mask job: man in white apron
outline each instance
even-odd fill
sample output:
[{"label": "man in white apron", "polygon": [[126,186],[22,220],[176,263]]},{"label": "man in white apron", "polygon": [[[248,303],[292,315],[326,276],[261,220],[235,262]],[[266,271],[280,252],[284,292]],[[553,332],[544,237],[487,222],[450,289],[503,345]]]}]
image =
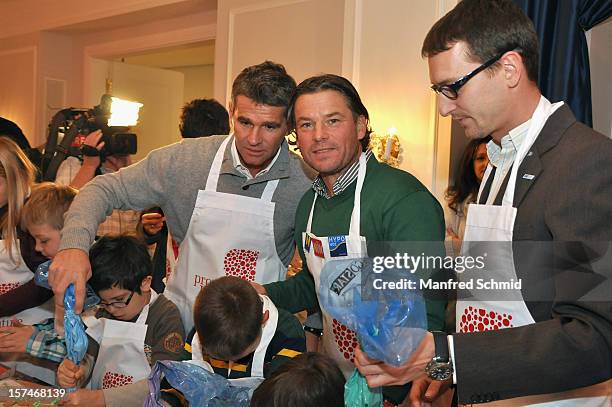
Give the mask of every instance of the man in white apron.
[{"label": "man in white apron", "polygon": [[[368,113],[357,92],[349,81],[336,75],[323,75],[307,79],[298,86],[291,116],[297,133],[299,146],[305,161],[320,173],[313,186],[314,191],[308,191],[300,203],[296,216],[296,241],[306,268],[287,281],[265,285],[265,289],[276,305],[292,312],[317,309],[318,301],[315,289],[319,287],[321,270],[329,260],[367,257],[366,243],[388,241],[438,241],[443,251],[444,227],[442,210],[439,204],[421,183],[409,174],[379,163],[367,147],[370,130]],[[336,361],[346,377],[354,370],[353,360],[357,339],[353,332],[323,312],[323,351]],[[430,329],[441,329],[443,325],[444,303],[440,301],[428,303]]]},{"label": "man in white apron", "polygon": [[[150,208],[141,215],[139,230],[141,229],[146,240],[154,263],[153,282],[152,288],[161,294],[165,289],[167,278],[176,269],[176,259],[178,255],[178,246],[167,229],[161,208]],[[196,138],[229,133],[230,129],[228,113],[224,106],[214,99],[194,99],[183,106],[179,126],[180,133],[182,138]]]},{"label": "man in white apron", "polygon": [[[561,103],[552,104],[540,94],[536,83],[538,68],[538,40],[532,22],[511,0],[464,0],[432,28],[424,41],[423,53],[428,59],[432,89],[439,93],[439,112],[458,121],[469,138],[493,137],[487,149],[491,162],[481,186],[478,203],[469,207],[462,255],[486,241],[489,259],[478,277],[526,282],[513,298],[500,299],[482,291],[469,298],[460,298],[457,303],[457,333],[433,344],[432,337],[428,335],[414,361],[396,369],[366,361],[361,369],[368,377],[369,385],[396,383],[423,377],[423,365],[435,356],[445,355],[446,373],[418,381],[412,400],[433,399],[442,382],[457,384],[458,403],[490,403],[507,406],[610,406],[612,390],[612,310],[608,297],[594,298],[586,293],[598,291],[597,283],[607,279],[588,269],[589,254],[583,264],[559,267],[538,242],[548,242],[548,246],[569,242],[604,242],[607,246],[612,239],[612,141],[577,122],[569,109]],[[536,288],[551,297],[532,295]],[[532,242],[526,251],[520,240]]]},{"label": "man in white apron", "polygon": [[156,205],[162,207],[170,232],[180,245],[177,269],[169,279],[165,293],[179,308],[187,331],[192,327],[192,304],[199,290],[214,278],[230,275],[264,283],[283,279],[295,248],[292,238],[294,213],[299,199],[310,183],[299,157],[289,154],[284,138],[287,133],[286,110],[295,87],[295,82],[281,65],[267,62],[244,69],[234,82],[230,107],[234,131],[231,136],[215,136],[191,139],[154,151],[144,160],[119,172],[97,177],[82,190],[67,214],[60,250],[50,270],[50,282],[57,294],[61,294],[70,282],[76,282],[77,310],[81,307],[83,293],[80,289],[90,274],[86,253],[95,233],[95,228],[106,212],[115,207],[140,209]]}]

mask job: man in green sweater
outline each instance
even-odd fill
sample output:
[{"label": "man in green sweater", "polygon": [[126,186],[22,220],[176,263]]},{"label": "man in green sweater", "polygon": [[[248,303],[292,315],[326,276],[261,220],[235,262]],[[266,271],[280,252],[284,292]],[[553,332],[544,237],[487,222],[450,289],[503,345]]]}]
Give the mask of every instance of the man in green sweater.
[{"label": "man in green sweater", "polygon": [[[378,162],[367,147],[371,130],[369,126],[369,115],[356,90],[347,79],[334,75],[323,75],[307,79],[298,86],[289,110],[289,122],[296,131],[299,147],[305,161],[320,173],[311,189],[302,197],[296,212],[295,240],[305,267],[297,275],[285,281],[265,284],[264,289],[276,305],[292,312],[304,311],[315,312],[319,306],[316,292],[322,267],[328,260],[367,256],[367,244],[375,242],[439,242],[443,254],[444,225],[442,208],[426,188],[411,174]],[[323,350],[335,360],[346,376],[352,371],[356,342],[355,334],[323,312]],[[445,301],[427,301],[429,329],[443,329]]]}]

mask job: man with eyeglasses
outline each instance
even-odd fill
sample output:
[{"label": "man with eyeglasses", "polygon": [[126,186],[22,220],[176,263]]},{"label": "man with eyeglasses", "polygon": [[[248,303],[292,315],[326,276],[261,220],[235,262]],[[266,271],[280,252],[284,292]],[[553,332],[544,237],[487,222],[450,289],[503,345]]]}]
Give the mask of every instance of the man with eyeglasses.
[{"label": "man with eyeglasses", "polygon": [[451,336],[437,331],[427,335],[408,363],[398,368],[369,359],[363,352],[356,352],[356,365],[372,387],[413,382],[410,400],[414,405],[435,399],[447,385],[456,384],[459,403],[468,404],[505,400],[503,406],[599,406],[610,405],[612,391],[612,309],[608,294],[596,295],[609,280],[610,260],[603,259],[612,237],[612,141],[578,122],[566,104],[549,102],[538,89],[538,41],[532,22],[511,0],[464,0],[433,26],[424,41],[422,53],[428,60],[432,89],[439,94],[438,107],[441,115],[450,116],[463,127],[468,138],[493,137],[487,147],[490,160],[477,201],[469,210],[462,254],[468,253],[479,245],[487,248],[488,258],[478,277],[497,275],[500,279],[522,281],[521,289],[497,293],[478,291],[465,298],[459,297],[457,305],[457,333]]}]

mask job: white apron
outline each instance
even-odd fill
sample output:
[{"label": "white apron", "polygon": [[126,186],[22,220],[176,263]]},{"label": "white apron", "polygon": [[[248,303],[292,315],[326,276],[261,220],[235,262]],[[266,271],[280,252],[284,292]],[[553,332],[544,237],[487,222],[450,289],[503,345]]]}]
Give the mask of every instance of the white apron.
[{"label": "white apron", "polygon": [[176,271],[170,275],[165,294],[179,309],[186,331],[190,331],[193,326],[193,304],[200,289],[214,279],[225,276],[234,276],[264,284],[285,279],[287,269],[277,255],[274,234],[274,212],[275,204],[272,198],[279,181],[268,181],[261,199],[225,193],[217,192],[217,185],[225,150],[232,137],[230,136],[221,144],[214,158],[204,190],[199,191],[188,229],[185,238],[180,245],[178,262]]},{"label": "white apron", "polygon": [[[268,319],[264,325],[260,342],[255,351],[251,365],[251,378],[263,378],[264,374],[265,356],[267,349],[275,334],[278,322],[278,309],[267,296],[259,295],[263,302],[263,312],[268,311],[269,315]],[[193,337],[191,345],[192,349],[192,359],[196,361],[204,361],[203,355],[199,338],[197,331]],[[238,384],[242,379],[232,379],[230,380],[236,380]]]},{"label": "white apron", "polygon": [[[497,281],[518,280],[514,265],[512,246],[512,240],[517,208],[513,207],[514,192],[519,166],[533,144],[548,118],[563,102],[552,104],[542,96],[533,116],[530,127],[523,143],[518,150],[501,206],[491,205],[495,197],[489,196],[486,204],[470,204],[461,254],[466,255],[470,252],[470,242],[508,242],[508,244],[487,246],[487,269],[478,272]],[[456,317],[456,332],[474,332],[523,326],[535,323],[519,291],[513,291],[502,301],[494,301],[475,298],[457,300]],[[604,395],[609,394],[609,386],[598,385],[553,395],[543,395],[523,397],[483,404],[489,406],[537,406],[541,407],[566,406],[610,406],[610,399]],[[480,194],[491,172],[490,164],[481,185],[477,202],[480,202]],[[584,397],[592,394],[603,397]],[[457,273],[460,281],[463,274]]]},{"label": "white apron", "polygon": [[159,295],[152,289],[149,303],[144,307],[135,323],[104,318],[99,319],[103,331],[100,337],[99,325],[95,325],[98,329],[91,326],[87,331],[100,345],[98,356],[93,371],[91,381],[92,389],[106,389],[128,385],[147,378],[150,373],[151,369],[144,350],[147,330],[146,322],[150,306],[154,303]]},{"label": "white apron", "polygon": [[[20,253],[19,245],[13,244],[12,249],[13,257],[20,262],[18,263],[11,259],[5,246],[7,240],[0,240],[0,295],[8,292],[30,281],[34,276],[27,266]],[[52,369],[48,369],[38,365],[36,358],[21,355],[6,353],[0,354],[0,361],[8,365],[15,366],[17,370],[28,375],[44,381],[50,384],[55,384],[55,373]],[[52,297],[50,300],[39,306],[22,311],[17,314],[0,318],[0,326],[4,327],[12,325],[12,320],[17,320],[25,325],[31,325],[42,321],[46,319],[54,317],[54,302]],[[24,361],[26,360],[34,362],[35,364]]]},{"label": "white apron", "polygon": [[[302,235],[303,248],[306,261],[309,270],[313,276],[317,293],[319,289],[321,271],[328,260],[338,259],[336,253],[333,258],[330,252],[330,244],[334,250],[345,250],[342,246],[345,242],[346,254],[341,253],[343,259],[367,257],[366,239],[360,235],[360,197],[366,173],[366,156],[362,153],[359,162],[359,167],[353,207],[348,235],[319,237],[311,233],[312,220],[317,197],[316,193],[311,209],[306,230]],[[353,363],[354,355],[354,350],[357,344],[356,334],[326,313],[321,306],[323,319],[323,334],[322,338],[323,352],[334,359],[346,377],[350,375],[355,367]]]}]

